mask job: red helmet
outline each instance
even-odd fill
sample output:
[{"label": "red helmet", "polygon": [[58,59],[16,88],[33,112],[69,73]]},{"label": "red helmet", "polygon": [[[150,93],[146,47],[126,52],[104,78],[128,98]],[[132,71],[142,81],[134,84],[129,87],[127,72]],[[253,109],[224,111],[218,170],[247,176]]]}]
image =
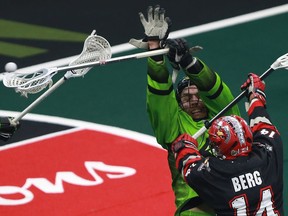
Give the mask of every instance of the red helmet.
[{"label": "red helmet", "polygon": [[246,156],[251,151],[253,138],[252,132],[250,128],[244,119],[240,117],[235,115],[225,116],[218,119],[213,122],[209,130],[210,147],[211,147],[214,154],[218,157],[225,159],[234,159],[238,156]]}]

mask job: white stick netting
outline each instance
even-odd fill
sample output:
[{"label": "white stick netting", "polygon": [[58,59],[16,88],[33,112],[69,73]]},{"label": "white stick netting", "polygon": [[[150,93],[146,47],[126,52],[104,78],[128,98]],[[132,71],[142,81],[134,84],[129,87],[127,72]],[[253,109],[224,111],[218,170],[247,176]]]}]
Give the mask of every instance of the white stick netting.
[{"label": "white stick netting", "polygon": [[[41,91],[48,86],[51,87],[53,83],[52,78],[62,68],[50,68],[48,69],[44,69],[40,71],[31,73],[15,73],[7,74],[3,79],[3,83],[6,87],[13,88],[18,92],[27,97],[27,94],[33,94],[37,93]],[[111,48],[109,42],[104,38],[100,36],[96,35],[95,29],[87,38],[84,43],[83,49],[80,55],[68,65],[70,66],[76,66],[82,64],[99,61],[105,63],[105,59],[106,60],[111,58]],[[67,72],[66,74],[69,74],[69,77],[75,77],[84,76],[92,67],[85,67],[87,68],[75,69]],[[64,77],[68,78],[68,75]]]},{"label": "white stick netting", "polygon": [[284,54],[286,55],[283,55],[276,60],[271,66],[271,68],[275,69],[274,70],[278,69],[283,68],[288,70],[288,53]]},{"label": "white stick netting", "polygon": [[52,77],[56,74],[55,70],[43,69],[43,70],[36,72],[27,74],[19,73],[14,73],[8,74],[4,77],[3,82],[3,84],[7,87],[14,88],[17,93],[18,91],[22,95],[27,97],[27,94],[35,94],[41,91],[47,87],[47,86],[51,87],[53,83]]},{"label": "white stick netting", "polygon": [[[85,40],[82,53],[73,61],[68,65],[71,66],[82,64],[99,61],[103,61],[104,64],[106,59],[110,59],[112,55],[111,52],[111,48],[109,42],[104,38],[96,34],[96,31],[94,30],[89,37]],[[73,74],[73,76],[83,76],[92,68],[90,67],[87,68],[75,69],[71,71]]]}]

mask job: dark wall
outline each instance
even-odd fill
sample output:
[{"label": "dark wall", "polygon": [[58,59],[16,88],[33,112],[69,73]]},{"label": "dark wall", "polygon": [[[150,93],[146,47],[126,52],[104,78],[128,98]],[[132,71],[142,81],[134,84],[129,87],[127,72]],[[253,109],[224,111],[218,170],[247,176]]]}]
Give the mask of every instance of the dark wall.
[{"label": "dark wall", "polygon": [[[2,0],[0,3],[0,19],[4,19],[37,25],[90,34],[93,29],[96,29],[98,34],[102,35],[113,45],[115,45],[128,42],[131,37],[141,38],[143,35],[143,29],[139,21],[138,12],[141,11],[145,14],[147,6],[159,4],[166,9],[167,15],[171,17],[173,24],[172,32],[173,31],[231,17],[268,8],[287,3],[287,0],[243,0],[239,1],[223,0],[185,0],[181,1],[167,0],[151,1],[153,0],[137,1],[124,0],[120,1],[95,1],[90,0],[74,1],[64,1],[52,0],[39,2],[34,0],[22,1],[18,0],[12,2],[8,0]],[[32,65],[35,61],[40,63],[77,54],[83,43],[69,43],[65,45],[65,42],[51,41],[24,40],[19,34],[19,38],[6,38],[0,37],[1,41],[31,45],[49,48],[50,52],[38,56],[34,56],[24,59],[17,59],[21,67]],[[0,55],[2,58],[1,65],[14,58]]]}]

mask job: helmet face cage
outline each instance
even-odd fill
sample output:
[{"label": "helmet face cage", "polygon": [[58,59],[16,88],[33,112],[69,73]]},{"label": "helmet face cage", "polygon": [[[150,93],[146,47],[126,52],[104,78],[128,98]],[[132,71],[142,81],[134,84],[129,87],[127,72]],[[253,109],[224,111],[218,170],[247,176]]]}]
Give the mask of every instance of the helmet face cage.
[{"label": "helmet face cage", "polygon": [[226,159],[224,158],[226,157],[222,154],[220,149],[218,145],[214,142],[213,143],[210,139],[209,144],[211,151],[212,149],[212,154],[217,157],[220,158]]},{"label": "helmet face cage", "polygon": [[193,81],[188,78],[190,77],[185,77],[178,83],[176,91],[176,98],[180,108],[190,116],[191,116],[194,121],[199,121],[207,118],[208,116],[208,110],[205,103],[202,100],[200,96],[200,92],[198,88]]},{"label": "helmet face cage", "polygon": [[226,159],[235,159],[237,156],[246,155],[251,151],[252,143],[252,133],[250,128],[247,124],[245,120],[238,116],[233,115],[229,116],[222,117],[217,120],[213,122],[209,130],[209,136],[210,142],[209,144],[211,148],[214,155],[221,158]]},{"label": "helmet face cage", "polygon": [[181,103],[181,94],[184,89],[185,88],[189,86],[193,85],[193,84],[189,78],[190,77],[185,77],[178,83],[176,91],[176,95],[178,103],[182,106]]}]

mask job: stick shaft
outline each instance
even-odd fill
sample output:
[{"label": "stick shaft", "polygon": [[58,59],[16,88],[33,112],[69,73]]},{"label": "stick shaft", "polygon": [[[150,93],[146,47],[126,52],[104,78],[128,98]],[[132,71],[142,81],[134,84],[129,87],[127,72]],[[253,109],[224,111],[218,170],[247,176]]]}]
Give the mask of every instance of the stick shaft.
[{"label": "stick shaft", "polygon": [[13,117],[13,122],[16,122],[23,118],[24,116],[34,108],[47,97],[61,85],[65,82],[66,79],[63,76],[61,79],[56,82],[56,83],[40,96],[25,109],[17,116],[14,119]]},{"label": "stick shaft", "polygon": [[[236,97],[226,106],[216,115],[211,119],[205,123],[205,126],[204,126],[193,135],[193,138],[197,139],[199,137],[208,129],[215,120],[224,114],[231,108],[241,100],[245,95],[247,90],[245,91],[243,91]],[[269,76],[274,70],[275,69],[270,68],[264,72],[260,77],[261,80],[263,80]]]},{"label": "stick shaft", "polygon": [[[69,79],[70,78],[67,74],[67,76],[62,78],[50,88],[39,97],[25,109],[17,116],[12,121],[16,122],[23,118],[24,116],[34,108],[47,97],[61,85],[63,84],[65,80]],[[138,59],[152,56],[164,54],[168,53],[169,49],[167,49],[169,48],[163,49],[134,54],[118,57],[106,60],[104,64],[122,61],[130,59]],[[96,61],[98,62],[94,62],[82,64],[77,65],[60,67],[55,70],[56,71],[66,71],[83,68],[90,67],[102,64],[101,61]]]},{"label": "stick shaft", "polygon": [[81,64],[69,66],[59,67],[58,66],[57,71],[65,71],[78,69],[83,68],[96,66],[98,65],[111,63],[123,61],[133,59],[139,59],[153,56],[166,54],[167,53],[169,52],[169,49],[167,48],[163,49],[162,49],[150,51],[134,54],[123,56],[113,58],[105,60],[106,61],[100,61],[92,62]]}]

